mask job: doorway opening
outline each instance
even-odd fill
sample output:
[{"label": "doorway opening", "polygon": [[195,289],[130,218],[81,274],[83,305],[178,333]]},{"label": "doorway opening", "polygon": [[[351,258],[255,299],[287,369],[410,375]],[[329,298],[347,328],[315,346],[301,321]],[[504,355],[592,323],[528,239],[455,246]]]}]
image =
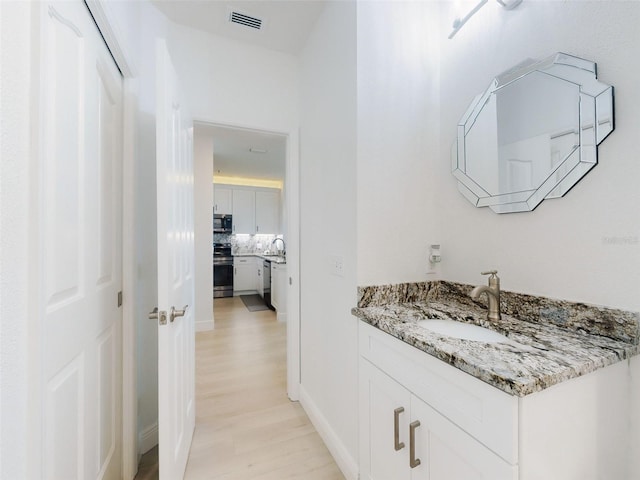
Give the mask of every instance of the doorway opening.
[{"label": "doorway opening", "polygon": [[[292,400],[298,400],[300,377],[299,253],[300,249],[299,166],[299,144],[297,128],[284,132],[216,123],[201,120],[194,123],[195,218],[196,310],[196,332],[214,328],[213,293],[214,284],[212,262],[213,243],[230,243],[234,261],[234,294],[264,294],[258,282],[258,263],[260,263],[260,280],[264,271],[263,260],[281,256],[280,263],[272,262],[271,293],[271,306],[275,308],[278,320],[286,325],[287,349],[287,395]],[[214,214],[230,214],[232,218],[232,232],[213,232]]]}]

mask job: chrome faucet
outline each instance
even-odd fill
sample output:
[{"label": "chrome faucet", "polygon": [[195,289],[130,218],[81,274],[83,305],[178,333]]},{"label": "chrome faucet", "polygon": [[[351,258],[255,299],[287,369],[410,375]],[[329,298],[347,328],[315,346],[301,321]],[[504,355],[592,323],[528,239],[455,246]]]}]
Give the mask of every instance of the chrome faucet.
[{"label": "chrome faucet", "polygon": [[470,294],[470,295],[473,300],[477,300],[482,293],[486,293],[489,301],[489,309],[487,317],[490,320],[500,320],[501,317],[500,312],[500,280],[495,269],[487,272],[481,272],[482,275],[490,275],[488,282],[488,286],[483,285],[475,287]]},{"label": "chrome faucet", "polygon": [[282,249],[282,254],[283,256],[286,255],[286,246],[285,242],[282,238],[278,237],[276,237],[271,243],[272,248],[276,242],[276,241],[280,240],[281,241],[283,246]]}]

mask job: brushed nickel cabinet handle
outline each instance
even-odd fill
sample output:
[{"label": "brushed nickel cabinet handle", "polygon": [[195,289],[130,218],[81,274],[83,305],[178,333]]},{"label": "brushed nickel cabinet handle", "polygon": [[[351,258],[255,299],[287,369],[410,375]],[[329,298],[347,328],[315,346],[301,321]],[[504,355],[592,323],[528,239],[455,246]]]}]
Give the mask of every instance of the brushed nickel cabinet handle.
[{"label": "brushed nickel cabinet handle", "polygon": [[410,466],[412,469],[420,465],[421,463],[420,459],[417,459],[415,455],[415,430],[420,426],[420,422],[416,420],[410,424]]},{"label": "brushed nickel cabinet handle", "polygon": [[394,410],[394,448],[396,452],[404,448],[405,444],[399,441],[399,418],[400,414],[404,412],[404,407],[399,407]]}]

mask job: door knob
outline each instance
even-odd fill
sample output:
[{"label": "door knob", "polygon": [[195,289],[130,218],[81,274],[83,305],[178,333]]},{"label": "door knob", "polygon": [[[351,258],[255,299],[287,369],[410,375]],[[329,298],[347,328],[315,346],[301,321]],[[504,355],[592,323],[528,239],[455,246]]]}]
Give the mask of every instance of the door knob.
[{"label": "door knob", "polygon": [[159,320],[159,324],[162,325],[166,324],[166,317],[167,315],[165,311],[158,311],[158,307],[155,307],[154,310],[149,313],[148,318],[151,319]]},{"label": "door knob", "polygon": [[170,310],[169,316],[170,322],[174,322],[175,318],[184,316],[189,305],[185,305],[182,310],[178,310],[176,309],[172,306]]}]

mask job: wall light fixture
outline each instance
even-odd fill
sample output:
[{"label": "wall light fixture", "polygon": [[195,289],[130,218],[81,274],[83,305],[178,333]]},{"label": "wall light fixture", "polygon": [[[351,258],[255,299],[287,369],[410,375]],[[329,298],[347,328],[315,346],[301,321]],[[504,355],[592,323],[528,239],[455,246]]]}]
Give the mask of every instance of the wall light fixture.
[{"label": "wall light fixture", "polygon": [[[452,26],[453,30],[447,38],[452,39],[456,34],[468,20],[486,4],[489,0],[480,0],[478,4],[463,17],[461,18],[459,17],[455,19]],[[516,7],[523,1],[521,0],[496,0],[501,6],[508,10],[514,9]]]}]

